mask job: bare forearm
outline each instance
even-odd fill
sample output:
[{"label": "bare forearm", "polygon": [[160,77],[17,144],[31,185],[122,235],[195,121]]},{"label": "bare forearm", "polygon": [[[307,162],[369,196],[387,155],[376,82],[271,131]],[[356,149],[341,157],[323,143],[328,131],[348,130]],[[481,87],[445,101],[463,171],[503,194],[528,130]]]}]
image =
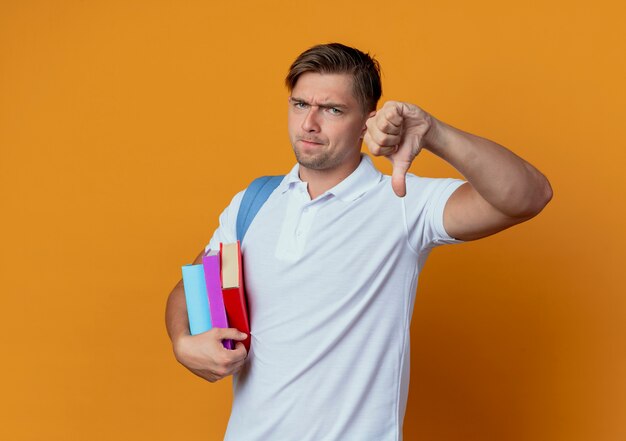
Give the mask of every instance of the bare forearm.
[{"label": "bare forearm", "polygon": [[171,292],[167,301],[165,318],[167,331],[172,343],[176,341],[182,336],[189,335],[189,325],[184,290],[182,281],[181,279]]},{"label": "bare forearm", "polygon": [[504,147],[490,140],[462,131],[433,118],[433,125],[424,140],[424,148],[445,160],[457,169],[486,201],[502,213],[511,217],[531,217],[538,213],[551,198],[552,192],[549,182],[536,168]]}]

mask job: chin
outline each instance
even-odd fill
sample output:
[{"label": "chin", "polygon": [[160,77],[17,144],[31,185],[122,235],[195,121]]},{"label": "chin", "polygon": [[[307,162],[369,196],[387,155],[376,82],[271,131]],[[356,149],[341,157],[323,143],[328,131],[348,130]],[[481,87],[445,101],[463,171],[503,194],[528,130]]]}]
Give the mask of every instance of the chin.
[{"label": "chin", "polygon": [[309,169],[316,170],[323,170],[333,168],[333,160],[328,156],[324,154],[318,154],[308,155],[304,154],[296,149],[294,149],[295,156],[298,163],[302,166]]}]

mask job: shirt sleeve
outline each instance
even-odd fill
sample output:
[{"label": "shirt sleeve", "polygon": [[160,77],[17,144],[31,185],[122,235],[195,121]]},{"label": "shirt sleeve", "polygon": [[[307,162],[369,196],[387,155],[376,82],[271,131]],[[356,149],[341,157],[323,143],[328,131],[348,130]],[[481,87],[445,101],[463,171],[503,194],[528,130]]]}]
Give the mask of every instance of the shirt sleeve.
[{"label": "shirt sleeve", "polygon": [[205,248],[205,253],[211,250],[219,250],[220,242],[227,243],[231,243],[236,242],[237,238],[236,231],[236,226],[237,216],[245,190],[242,190],[234,196],[230,203],[219,216],[219,226],[214,232],[210,241]]},{"label": "shirt sleeve", "polygon": [[409,243],[418,254],[440,245],[464,242],[451,237],[446,231],[443,223],[443,214],[445,206],[449,198],[465,181],[459,179],[445,178],[425,178],[407,174],[407,195],[403,199],[406,224]]}]

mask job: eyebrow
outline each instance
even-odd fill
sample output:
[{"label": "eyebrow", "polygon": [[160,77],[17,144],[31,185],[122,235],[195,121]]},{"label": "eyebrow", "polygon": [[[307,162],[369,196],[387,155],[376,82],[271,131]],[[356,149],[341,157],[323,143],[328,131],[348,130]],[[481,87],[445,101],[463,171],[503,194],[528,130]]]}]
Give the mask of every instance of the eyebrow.
[{"label": "eyebrow", "polygon": [[[347,105],[343,104],[329,102],[327,103],[321,104],[317,104],[318,107],[325,108],[336,108],[344,110],[345,110],[349,109]],[[301,98],[293,97],[289,97],[289,100],[293,102],[303,103],[304,104],[311,105],[311,103],[310,103],[305,100]]]}]

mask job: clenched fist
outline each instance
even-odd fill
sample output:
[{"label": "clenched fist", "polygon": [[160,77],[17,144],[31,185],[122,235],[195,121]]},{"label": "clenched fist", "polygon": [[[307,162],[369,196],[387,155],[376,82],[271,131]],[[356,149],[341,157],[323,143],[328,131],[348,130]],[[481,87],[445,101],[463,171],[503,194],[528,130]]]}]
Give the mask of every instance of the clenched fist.
[{"label": "clenched fist", "polygon": [[367,132],[364,139],[371,153],[376,156],[386,156],[393,164],[392,181],[392,188],[400,198],[406,195],[406,174],[412,162],[424,145],[425,139],[430,132],[435,122],[434,118],[429,114],[413,104],[388,100],[376,114],[367,121]]}]

